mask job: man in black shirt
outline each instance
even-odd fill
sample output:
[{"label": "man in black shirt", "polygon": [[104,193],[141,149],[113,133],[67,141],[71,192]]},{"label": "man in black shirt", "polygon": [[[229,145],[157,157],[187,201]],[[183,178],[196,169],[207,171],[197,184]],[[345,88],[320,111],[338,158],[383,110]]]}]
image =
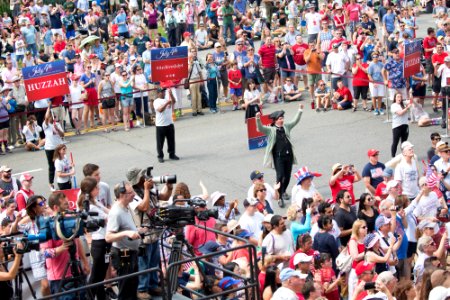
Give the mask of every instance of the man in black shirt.
[{"label": "man in black shirt", "polygon": [[346,246],[351,237],[353,224],[357,219],[356,214],[354,210],[351,206],[352,202],[352,198],[349,192],[345,190],[342,190],[337,193],[336,200],[338,204],[339,202],[339,206],[336,211],[334,217],[341,231],[340,238],[342,246]]}]

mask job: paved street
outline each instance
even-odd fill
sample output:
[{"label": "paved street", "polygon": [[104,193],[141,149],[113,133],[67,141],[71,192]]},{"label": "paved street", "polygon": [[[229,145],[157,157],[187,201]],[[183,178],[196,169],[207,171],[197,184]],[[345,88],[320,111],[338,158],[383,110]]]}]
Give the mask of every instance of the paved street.
[{"label": "paved street", "polygon": [[[248,151],[247,134],[243,111],[231,112],[231,106],[223,107],[223,113],[213,115],[208,112],[204,116],[192,117],[189,113],[176,121],[176,151],[181,160],[176,162],[168,160],[162,164],[158,163],[156,158],[155,127],[134,129],[129,132],[105,133],[99,131],[80,136],[68,137],[68,150],[73,153],[77,171],[77,182],[80,183],[82,178],[82,166],[87,163],[95,163],[101,166],[102,178],[112,186],[125,179],[126,169],[136,166],[144,168],[154,165],[154,175],[176,174],[179,181],[187,183],[193,196],[202,192],[198,183],[202,180],[210,193],[218,190],[227,193],[227,200],[238,199],[242,202],[246,195],[250,182],[249,175],[252,170],[258,169],[265,173],[266,181],[274,183],[275,171],[261,167],[265,149]],[[305,106],[301,121],[292,132],[293,144],[300,164],[295,167],[307,166],[313,171],[324,174],[314,180],[315,185],[326,198],[331,195],[328,185],[332,165],[337,162],[345,164],[353,163],[360,172],[367,160],[366,153],[369,148],[380,149],[380,161],[384,162],[390,159],[390,146],[392,135],[390,123],[383,123],[387,116],[374,116],[369,112],[333,111],[325,113],[317,113],[310,108],[310,100],[307,96],[302,102]],[[1,164],[7,164],[13,168],[13,174],[32,170],[35,178],[33,190],[48,197],[49,191],[47,184],[47,164],[44,152],[26,152],[22,149],[14,149],[14,153],[1,157]],[[432,131],[445,132],[439,127],[418,128],[416,124],[410,124],[410,140],[414,145],[420,160],[424,158],[429,144],[429,136]],[[272,104],[264,107],[265,114],[281,109],[286,110],[286,120],[292,119],[300,102],[285,104]],[[424,36],[427,27],[432,26],[433,21],[429,14],[419,17],[419,36]],[[363,190],[363,183],[356,183],[355,188],[355,195],[359,196]],[[426,110],[431,111],[430,101],[427,100]],[[203,59],[208,51],[202,51],[199,56]],[[23,299],[31,299],[27,291]],[[276,208],[277,213],[283,213],[280,208]],[[289,192],[295,182],[291,181]]]}]

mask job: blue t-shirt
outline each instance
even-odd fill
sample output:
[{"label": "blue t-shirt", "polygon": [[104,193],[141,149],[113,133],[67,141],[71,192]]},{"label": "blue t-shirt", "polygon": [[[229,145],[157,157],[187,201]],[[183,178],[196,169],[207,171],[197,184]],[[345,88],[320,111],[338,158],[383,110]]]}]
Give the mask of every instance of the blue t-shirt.
[{"label": "blue t-shirt", "polygon": [[371,57],[372,51],[373,53],[374,45],[372,44],[366,44],[363,49],[363,62],[365,63],[372,60]]},{"label": "blue t-shirt", "polygon": [[390,35],[395,29],[395,21],[396,17],[395,14],[391,13],[383,16],[382,23],[385,24],[386,29]]},{"label": "blue t-shirt", "polygon": [[[214,52],[213,55],[213,59],[216,64],[217,65],[219,66],[224,62],[225,58],[225,53],[223,52],[218,52],[220,53]],[[225,67],[219,67],[220,70],[226,70]]]},{"label": "blue t-shirt", "polygon": [[124,53],[128,51],[129,47],[126,43],[123,45],[119,44],[116,46],[116,50],[117,48],[120,52]]},{"label": "blue t-shirt", "polygon": [[[84,84],[88,83],[91,79],[95,79],[95,74],[91,73],[91,75],[90,77],[86,75],[88,74],[82,74],[80,78],[80,81]],[[85,88],[93,88],[95,85],[95,83],[91,83],[90,85]]]},{"label": "blue t-shirt", "polygon": [[383,170],[385,169],[385,165],[382,163],[378,162],[374,165],[372,165],[369,161],[364,167],[362,171],[362,177],[370,177],[370,185],[375,189],[377,188],[378,184],[382,182],[383,180]]},{"label": "blue t-shirt", "polygon": [[383,77],[382,75],[383,63],[379,61],[377,63],[373,62],[372,62],[369,64],[368,73],[372,78],[374,81],[378,81],[383,82]]},{"label": "blue t-shirt", "polygon": [[33,25],[29,27],[27,26],[21,28],[21,31],[24,37],[27,44],[35,44],[36,42],[36,30]]},{"label": "blue t-shirt", "polygon": [[115,19],[115,23],[118,24],[118,33],[123,33],[128,32],[128,28],[126,24],[126,15],[125,13],[121,13],[117,15]]},{"label": "blue t-shirt", "polygon": [[50,46],[53,45],[52,36],[53,35],[51,30],[47,30],[47,31],[44,36],[43,41],[46,46]]}]

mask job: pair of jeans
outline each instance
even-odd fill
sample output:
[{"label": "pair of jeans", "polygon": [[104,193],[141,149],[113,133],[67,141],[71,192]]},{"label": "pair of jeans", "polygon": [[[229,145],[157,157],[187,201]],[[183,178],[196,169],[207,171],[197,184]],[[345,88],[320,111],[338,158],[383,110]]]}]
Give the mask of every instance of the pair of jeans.
[{"label": "pair of jeans", "polygon": [[235,41],[234,23],[233,21],[231,24],[223,24],[223,37],[226,42],[227,40],[227,32],[230,31],[231,39],[231,44],[234,45]]},{"label": "pair of jeans", "polygon": [[141,118],[143,118],[142,107],[142,103],[144,107],[144,113],[148,113],[149,111],[148,100],[148,96],[142,96],[142,99],[141,97],[137,98],[134,98],[135,105],[136,109],[136,115]]},{"label": "pair of jeans", "polygon": [[[66,287],[61,287],[62,280],[53,280],[49,282],[51,293],[51,294],[55,294],[72,289],[76,288],[75,286],[71,281],[70,283],[66,281],[64,285]],[[86,295],[84,291],[80,291],[77,296],[77,293],[69,294],[55,298],[55,300],[76,300],[85,298]]]},{"label": "pair of jeans", "polygon": [[36,57],[38,52],[36,44],[28,44],[27,46],[27,50],[33,53],[33,57]]},{"label": "pair of jeans", "polygon": [[212,78],[207,81],[208,94],[209,106],[211,110],[213,110],[217,109],[218,87],[217,89],[217,80],[216,78]]},{"label": "pair of jeans", "polygon": [[[141,271],[155,267],[159,267],[160,259],[160,251],[159,242],[158,241],[146,245],[146,251],[145,255],[138,258],[138,265],[139,271]],[[146,292],[150,290],[155,289],[159,284],[158,276],[158,272],[151,272],[139,276],[139,280],[138,289],[139,292]]]}]

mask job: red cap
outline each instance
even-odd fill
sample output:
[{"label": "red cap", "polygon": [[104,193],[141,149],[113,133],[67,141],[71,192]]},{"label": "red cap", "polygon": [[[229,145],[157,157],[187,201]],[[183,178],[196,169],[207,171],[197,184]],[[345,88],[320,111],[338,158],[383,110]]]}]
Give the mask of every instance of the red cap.
[{"label": "red cap", "polygon": [[175,86],[174,82],[170,80],[166,81],[164,81],[160,82],[160,86],[163,88],[170,88]]},{"label": "red cap", "polygon": [[25,173],[21,175],[20,178],[20,182],[24,181],[28,181],[33,179],[33,175],[32,177],[29,173]]},{"label": "red cap", "polygon": [[186,36],[191,36],[191,33],[189,32],[184,32],[183,34],[183,38],[188,37]]},{"label": "red cap", "polygon": [[368,156],[371,157],[369,156],[374,156],[379,153],[379,150],[373,149],[369,149],[367,153]]},{"label": "red cap", "polygon": [[375,269],[375,265],[374,263],[370,263],[363,261],[361,261],[356,265],[355,270],[356,275],[359,276],[365,272],[374,270]]},{"label": "red cap", "polygon": [[97,55],[95,54],[90,54],[89,57],[89,59],[97,58]]}]

